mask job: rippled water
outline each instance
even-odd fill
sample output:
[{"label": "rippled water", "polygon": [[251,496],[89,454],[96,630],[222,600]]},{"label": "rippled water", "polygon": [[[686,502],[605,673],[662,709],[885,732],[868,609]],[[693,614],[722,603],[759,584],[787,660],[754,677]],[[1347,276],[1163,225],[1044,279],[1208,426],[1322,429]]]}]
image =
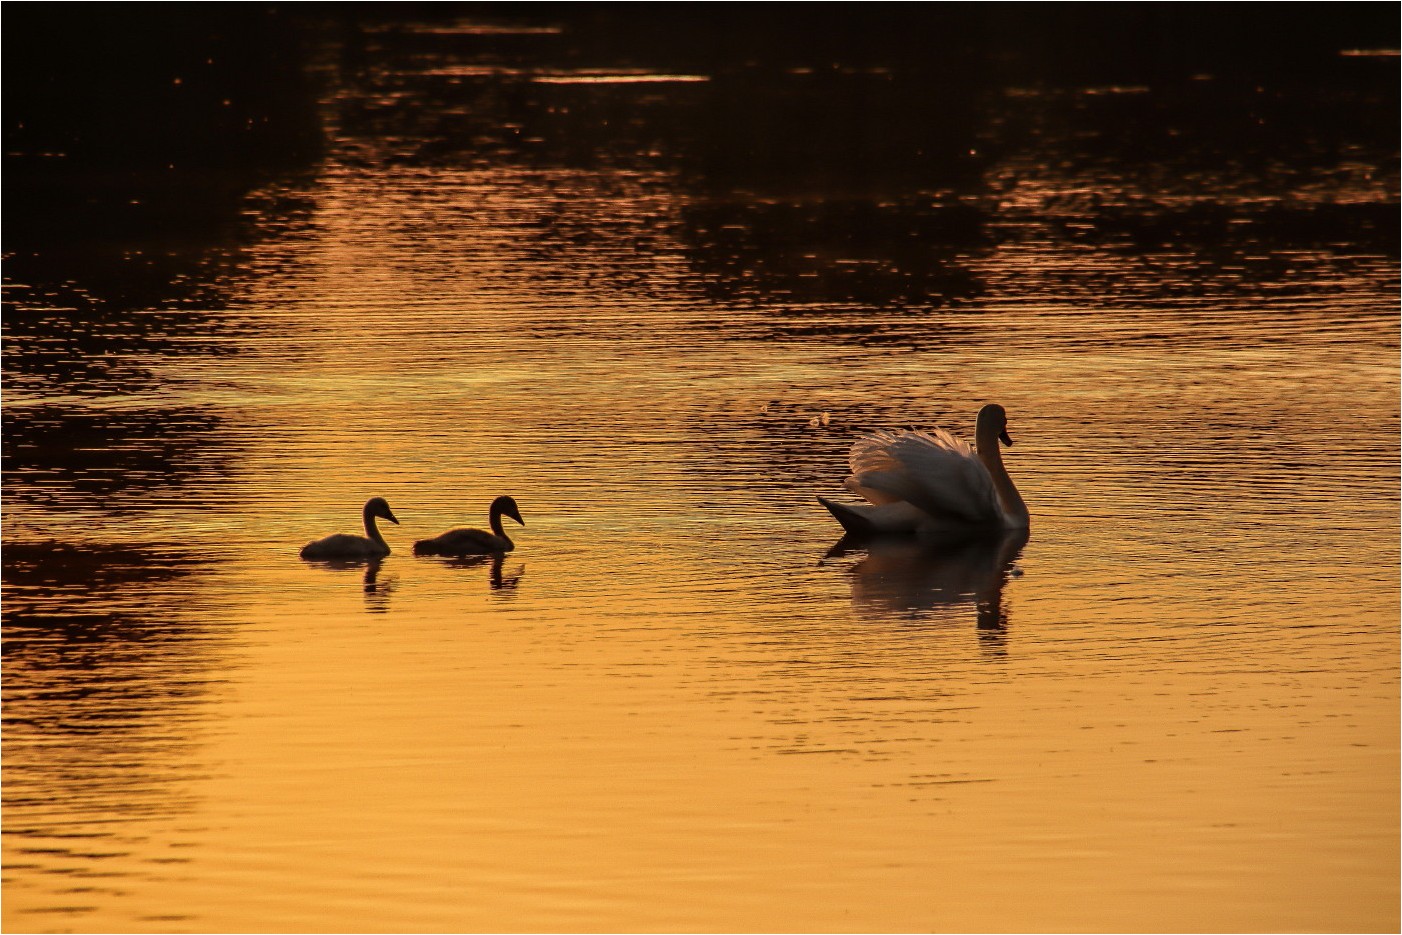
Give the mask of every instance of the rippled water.
[{"label": "rippled water", "polygon": [[[1395,57],[1351,56],[1322,88],[1200,75],[1169,87],[999,82],[933,93],[939,74],[872,62],[817,67],[589,60],[566,26],[464,22],[357,29],[321,65],[324,155],[248,195],[238,223],[206,241],[145,237],[66,248],[9,239],[5,414],[5,928],[15,931],[938,930],[1376,930],[1398,926],[1398,465]],[[1010,411],[1009,466],[1034,514],[1027,544],[930,552],[904,542],[830,551],[840,531],[813,496],[840,493],[851,439],[870,428],[941,425],[967,437],[984,401]],[[411,541],[484,519],[488,502],[508,492],[525,516],[511,556],[477,563],[412,557]],[[364,500],[387,497],[403,525],[383,525],[394,554],[372,567],[300,562],[302,542],[357,526]]]}]

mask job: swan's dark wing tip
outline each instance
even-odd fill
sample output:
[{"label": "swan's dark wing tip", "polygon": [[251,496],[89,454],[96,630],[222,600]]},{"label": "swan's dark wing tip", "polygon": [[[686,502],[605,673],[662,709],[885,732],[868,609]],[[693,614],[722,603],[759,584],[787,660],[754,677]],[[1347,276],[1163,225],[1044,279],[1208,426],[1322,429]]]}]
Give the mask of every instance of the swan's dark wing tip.
[{"label": "swan's dark wing tip", "polygon": [[828,510],[841,525],[848,535],[857,536],[865,536],[873,533],[874,529],[870,521],[862,515],[840,503],[818,496],[817,500]]}]

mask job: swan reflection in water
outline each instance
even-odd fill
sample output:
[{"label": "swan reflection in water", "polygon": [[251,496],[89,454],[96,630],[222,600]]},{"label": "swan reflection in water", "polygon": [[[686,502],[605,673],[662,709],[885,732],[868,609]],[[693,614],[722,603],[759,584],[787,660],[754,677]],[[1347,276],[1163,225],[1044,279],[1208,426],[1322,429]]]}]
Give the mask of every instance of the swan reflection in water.
[{"label": "swan reflection in water", "polygon": [[366,564],[363,582],[363,594],[367,612],[383,613],[388,611],[390,594],[397,585],[398,575],[391,575],[382,580],[378,577],[383,561],[376,558]]},{"label": "swan reflection in water", "polygon": [[941,541],[908,536],[877,537],[858,541],[846,536],[831,548],[824,558],[834,558],[865,551],[865,556],[849,569],[853,606],[861,611],[920,620],[935,611],[973,604],[976,608],[978,629],[991,637],[999,635],[1009,623],[1001,594],[1008,579],[1018,574],[1014,566],[1030,536],[1025,528],[983,537]]},{"label": "swan reflection in water", "polygon": [[503,597],[516,590],[525,574],[525,563],[516,563],[509,569],[504,568],[508,554],[499,552],[488,554],[469,554],[440,558],[441,564],[456,568],[471,568],[485,565],[489,566],[488,582],[491,590],[504,592]]},{"label": "swan reflection in water", "polygon": [[305,559],[307,564],[335,572],[355,570],[363,570],[362,589],[366,610],[375,613],[388,612],[390,595],[397,586],[398,574],[392,574],[381,578],[380,574],[384,563],[383,556],[366,559],[337,558],[333,559]]}]

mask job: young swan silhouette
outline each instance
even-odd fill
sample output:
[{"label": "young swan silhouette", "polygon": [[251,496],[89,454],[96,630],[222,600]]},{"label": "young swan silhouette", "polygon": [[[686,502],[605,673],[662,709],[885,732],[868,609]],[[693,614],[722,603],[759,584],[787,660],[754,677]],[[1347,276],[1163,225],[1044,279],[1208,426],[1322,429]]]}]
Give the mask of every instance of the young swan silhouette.
[{"label": "young swan silhouette", "polygon": [[334,534],[307,544],[301,549],[300,556],[304,559],[366,559],[382,557],[389,554],[391,550],[377,529],[374,517],[382,517],[398,525],[399,521],[395,518],[386,500],[379,496],[366,501],[363,511],[364,526],[367,535]]},{"label": "young swan silhouette", "polygon": [[847,490],[865,498],[868,504],[844,504],[817,497],[849,534],[867,536],[883,533],[912,532],[935,535],[970,534],[1029,528],[1029,511],[1003,464],[999,442],[1012,446],[1004,407],[989,403],[978,412],[975,431],[977,451],[943,430],[880,432],[856,440],[849,456],[852,475],[843,483]]},{"label": "young swan silhouette", "polygon": [[500,496],[492,502],[489,512],[490,533],[479,529],[464,528],[454,529],[434,538],[416,541],[413,547],[414,555],[458,556],[472,554],[487,554],[510,552],[515,545],[502,528],[501,516],[506,515],[521,525],[525,525],[514,500],[508,496]]}]

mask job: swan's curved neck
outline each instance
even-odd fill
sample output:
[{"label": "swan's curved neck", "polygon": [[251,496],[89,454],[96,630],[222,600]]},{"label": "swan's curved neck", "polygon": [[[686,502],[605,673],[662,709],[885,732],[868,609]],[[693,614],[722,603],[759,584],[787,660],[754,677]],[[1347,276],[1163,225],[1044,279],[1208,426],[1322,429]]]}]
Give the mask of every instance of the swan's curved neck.
[{"label": "swan's curved neck", "polygon": [[489,516],[489,525],[492,533],[499,538],[505,541],[508,547],[514,547],[514,544],[503,528],[501,519],[502,509],[500,505],[494,502],[490,509]]},{"label": "swan's curved neck", "polygon": [[977,426],[976,439],[978,456],[988,470],[998,495],[1006,526],[1014,528],[1026,528],[1029,524],[1029,512],[1024,501],[1008,473],[1003,462],[997,428],[991,423],[980,422]]},{"label": "swan's curved neck", "polygon": [[367,535],[371,540],[388,549],[388,545],[379,531],[374,516],[371,511],[371,507],[367,505],[363,512],[364,527]]}]

